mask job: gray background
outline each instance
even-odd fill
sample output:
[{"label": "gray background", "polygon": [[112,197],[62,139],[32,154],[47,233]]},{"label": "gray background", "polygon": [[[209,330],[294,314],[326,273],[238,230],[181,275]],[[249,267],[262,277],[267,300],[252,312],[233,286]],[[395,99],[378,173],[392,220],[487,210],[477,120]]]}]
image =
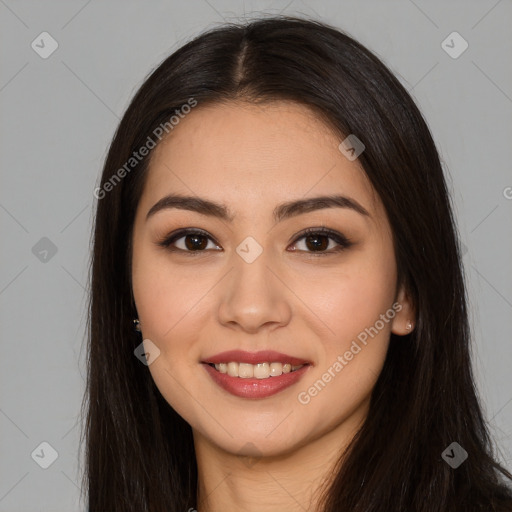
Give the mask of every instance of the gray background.
[{"label": "gray background", "polygon": [[[28,1],[0,0],[0,55],[1,161],[0,220],[2,229],[0,291],[2,354],[0,361],[0,426],[1,432],[0,511],[59,511],[84,510],[80,500],[79,415],[85,380],[84,349],[89,242],[95,201],[93,194],[109,142],[127,103],[148,72],[171,52],[204,29],[247,15],[287,13],[308,15],[330,23],[350,33],[382,58],[416,99],[431,128],[443,158],[453,196],[459,228],[467,251],[464,258],[470,294],[471,320],[475,336],[474,362],[478,383],[492,431],[500,447],[499,459],[510,469],[512,465],[512,395],[510,372],[512,365],[512,242],[511,238],[512,198],[512,67],[509,59],[512,54],[511,0],[451,1],[402,0],[392,1],[187,1]],[[44,30],[50,33],[60,46],[45,60],[30,45]],[[455,30],[470,44],[457,59],[450,57],[440,43]],[[59,454],[48,470],[34,462],[50,456],[49,450],[38,446],[46,440]],[[460,41],[445,43],[460,50]]]}]

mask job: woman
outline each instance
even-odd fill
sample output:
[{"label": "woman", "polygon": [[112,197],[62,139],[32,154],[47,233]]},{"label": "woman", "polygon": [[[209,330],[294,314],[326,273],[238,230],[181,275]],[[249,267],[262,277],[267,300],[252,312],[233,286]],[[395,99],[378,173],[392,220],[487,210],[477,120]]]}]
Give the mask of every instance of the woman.
[{"label": "woman", "polygon": [[89,511],[321,510],[326,511],[512,511],[511,475],[495,461],[471,372],[466,295],[456,228],[438,154],[423,118],[407,92],[375,56],[351,38],[326,24],[297,18],[282,17],[217,28],[194,39],[171,55],[149,76],[132,101],[115,134],[95,196],[98,200],[91,281],[86,469]]}]

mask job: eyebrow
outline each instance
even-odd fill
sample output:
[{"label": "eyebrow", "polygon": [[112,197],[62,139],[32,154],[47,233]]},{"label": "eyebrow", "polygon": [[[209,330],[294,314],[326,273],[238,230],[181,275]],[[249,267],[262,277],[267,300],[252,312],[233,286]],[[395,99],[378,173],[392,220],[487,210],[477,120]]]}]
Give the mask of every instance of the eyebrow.
[{"label": "eyebrow", "polygon": [[[331,208],[344,208],[353,210],[363,216],[371,218],[369,212],[359,203],[355,199],[341,195],[332,195],[328,196],[321,196],[282,203],[275,208],[273,212],[273,217],[275,222],[280,222],[286,219],[302,214],[322,209]],[[146,221],[152,216],[158,212],[167,209],[179,209],[193,211],[203,215],[215,217],[230,222],[234,221],[234,216],[225,205],[199,197],[170,194],[162,198],[150,208],[146,216]]]}]

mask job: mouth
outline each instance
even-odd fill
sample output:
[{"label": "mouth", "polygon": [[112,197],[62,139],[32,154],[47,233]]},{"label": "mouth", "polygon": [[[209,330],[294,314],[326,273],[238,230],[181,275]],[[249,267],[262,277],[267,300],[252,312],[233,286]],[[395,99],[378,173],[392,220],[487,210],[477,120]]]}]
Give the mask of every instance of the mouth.
[{"label": "mouth", "polygon": [[254,353],[241,351],[228,351],[208,358],[201,362],[213,381],[224,390],[238,397],[256,399],[265,398],[280,392],[297,382],[307,371],[313,365],[310,361],[272,351],[262,351]]}]

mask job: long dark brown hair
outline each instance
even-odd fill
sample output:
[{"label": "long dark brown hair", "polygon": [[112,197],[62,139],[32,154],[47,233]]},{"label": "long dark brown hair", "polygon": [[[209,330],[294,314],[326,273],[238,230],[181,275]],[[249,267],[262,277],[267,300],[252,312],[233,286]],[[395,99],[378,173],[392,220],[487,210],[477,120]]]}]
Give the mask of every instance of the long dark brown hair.
[{"label": "long dark brown hair", "polygon": [[[512,511],[511,474],[497,463],[472,376],[467,300],[459,242],[451,204],[436,147],[424,119],[406,90],[375,55],[341,31],[318,21],[282,16],[226,25],[205,32],[173,53],[150,74],[133,98],[116,131],[104,167],[98,197],[93,244],[87,355],[87,391],[83,404],[86,414],[83,435],[86,441],[83,490],[87,492],[89,512],[182,512],[202,506],[196,502],[197,470],[191,427],[172,409],[159,392],[148,369],[133,354],[141,340],[131,323],[136,314],[131,285],[131,240],[135,214],[147,172],[150,155],[126,166],[137,150],[155,138],[155,130],[193,100],[197,105],[220,104],[237,100],[259,104],[288,99],[311,108],[341,137],[354,133],[367,147],[358,159],[386,209],[392,231],[400,284],[404,283],[417,309],[416,328],[406,338],[392,335],[386,361],[372,394],[368,417],[336,468],[334,482],[326,487],[319,506],[322,511],[371,512]],[[454,441],[467,451],[469,457],[455,470],[440,455]]]}]

